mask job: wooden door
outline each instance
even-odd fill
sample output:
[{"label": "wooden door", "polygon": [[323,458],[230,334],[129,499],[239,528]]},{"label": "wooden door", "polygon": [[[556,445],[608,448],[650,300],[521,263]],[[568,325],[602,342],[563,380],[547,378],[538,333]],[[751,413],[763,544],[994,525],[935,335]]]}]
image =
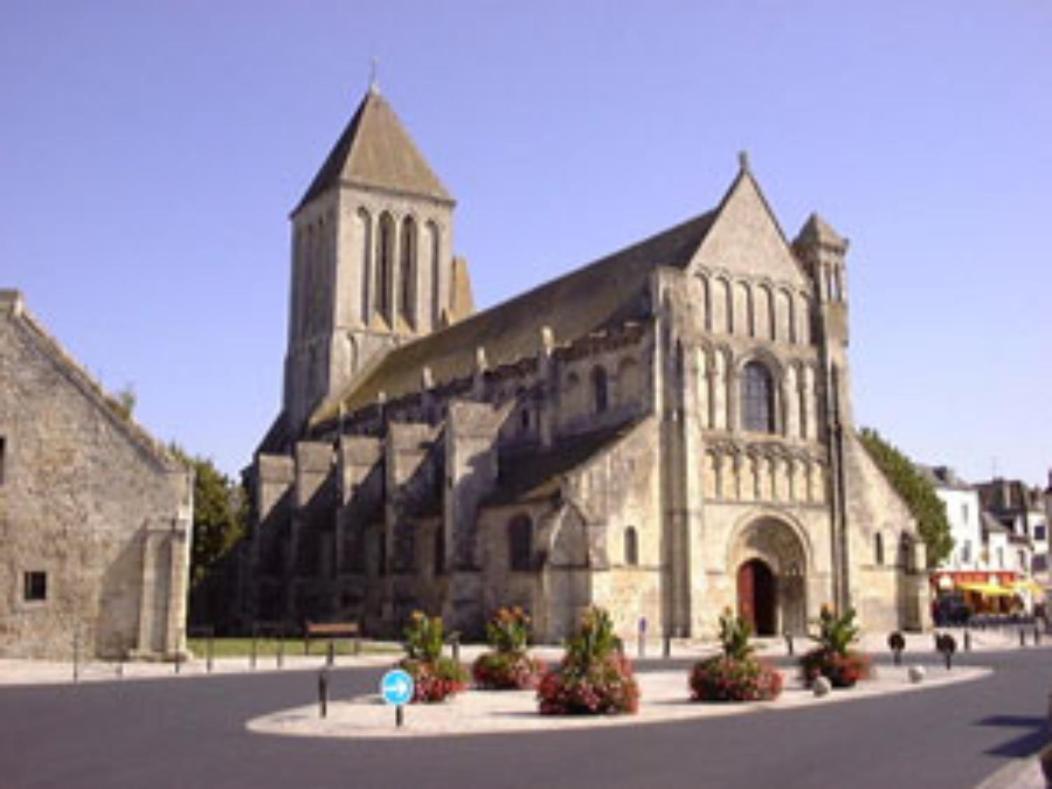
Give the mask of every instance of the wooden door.
[{"label": "wooden door", "polygon": [[739,607],[739,616],[750,624],[755,635],[774,635],[776,627],[776,593],[774,576],[767,564],[758,558],[741,564],[738,572],[737,583]]}]

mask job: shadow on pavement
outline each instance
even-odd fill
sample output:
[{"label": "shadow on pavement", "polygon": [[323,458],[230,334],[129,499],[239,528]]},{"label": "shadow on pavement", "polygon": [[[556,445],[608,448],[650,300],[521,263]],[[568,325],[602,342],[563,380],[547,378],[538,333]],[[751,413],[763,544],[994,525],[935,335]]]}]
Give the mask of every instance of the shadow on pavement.
[{"label": "shadow on pavement", "polygon": [[995,715],[977,721],[975,725],[984,726],[1014,728],[1028,730],[992,749],[986,750],[987,754],[1005,757],[1025,757],[1035,754],[1049,742],[1049,732],[1047,719],[1042,717],[1028,716]]}]

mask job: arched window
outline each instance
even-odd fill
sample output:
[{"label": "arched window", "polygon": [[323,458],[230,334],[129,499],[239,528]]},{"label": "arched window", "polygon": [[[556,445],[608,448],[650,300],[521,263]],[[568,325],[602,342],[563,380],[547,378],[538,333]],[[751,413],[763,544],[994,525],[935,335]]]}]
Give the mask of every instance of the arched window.
[{"label": "arched window", "polygon": [[446,550],[445,541],[445,531],[441,522],[436,529],[434,537],[433,550],[433,575],[442,575],[445,571],[445,554]]},{"label": "arched window", "polygon": [[754,361],[748,363],[743,370],[741,395],[742,409],[742,425],[745,430],[770,433],[774,433],[774,391],[772,377],[766,366],[758,362]]},{"label": "arched window", "polygon": [[913,539],[907,534],[903,533],[900,537],[899,546],[899,566],[904,570],[908,572],[914,572],[916,568],[914,560]]},{"label": "arched window", "polygon": [[882,534],[878,533],[875,536],[875,564],[879,566],[884,564],[884,547]]},{"label": "arched window", "polygon": [[625,529],[624,536],[624,560],[626,565],[631,566],[637,566],[639,562],[638,551],[638,536],[635,528],[630,526]]},{"label": "arched window", "polygon": [[593,369],[592,374],[594,408],[595,412],[600,414],[606,412],[609,402],[608,382],[606,370],[602,366],[598,366]]},{"label": "arched window", "polygon": [[400,292],[400,310],[403,318],[410,325],[415,325],[416,317],[415,303],[416,285],[416,230],[415,221],[410,215],[403,220],[401,242],[401,261],[399,274]]},{"label": "arched window", "polygon": [[380,315],[389,321],[392,317],[391,304],[391,297],[394,233],[394,222],[389,214],[385,213],[381,216],[379,224],[377,266],[377,285],[376,308]]},{"label": "arched window", "polygon": [[508,523],[509,568],[514,571],[525,571],[532,570],[532,559],[533,525],[529,515],[521,514],[516,516]]},{"label": "arched window", "polygon": [[439,230],[435,222],[428,222],[427,227],[430,253],[432,302],[432,327],[438,327],[441,320],[440,277],[440,239]]},{"label": "arched window", "polygon": [[361,274],[362,272],[361,314],[363,323],[367,323],[370,316],[370,294],[372,278],[372,258],[373,254],[372,245],[372,225],[370,216],[367,210],[360,207],[357,212],[358,229],[361,234],[362,250]]}]

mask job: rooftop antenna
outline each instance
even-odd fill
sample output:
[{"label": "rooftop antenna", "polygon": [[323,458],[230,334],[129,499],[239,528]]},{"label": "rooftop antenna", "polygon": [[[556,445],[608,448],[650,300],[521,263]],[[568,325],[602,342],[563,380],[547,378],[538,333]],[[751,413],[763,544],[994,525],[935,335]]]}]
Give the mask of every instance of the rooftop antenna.
[{"label": "rooftop antenna", "polygon": [[371,59],[369,84],[368,91],[373,94],[379,94],[379,88],[377,74],[378,59],[374,56]]}]

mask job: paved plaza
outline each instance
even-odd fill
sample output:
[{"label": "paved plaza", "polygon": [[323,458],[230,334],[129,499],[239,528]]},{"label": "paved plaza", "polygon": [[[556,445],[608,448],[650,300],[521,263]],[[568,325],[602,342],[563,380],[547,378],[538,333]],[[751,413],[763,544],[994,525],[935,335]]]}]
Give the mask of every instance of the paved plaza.
[{"label": "paved plaza", "polygon": [[[78,683],[47,674],[69,666],[35,665],[35,684],[11,685],[12,664],[0,665],[9,684],[0,688],[0,728],[4,733],[0,770],[4,787],[284,787],[290,785],[320,787],[450,787],[483,783],[488,787],[756,787],[972,787],[988,780],[987,787],[1039,785],[1031,756],[1047,742],[1046,719],[1052,650],[1012,645],[1011,634],[1003,634],[996,650],[993,634],[975,634],[973,645],[982,649],[960,655],[952,674],[970,679],[902,693],[888,693],[897,675],[889,660],[878,654],[878,681],[817,704],[789,686],[784,699],[769,705],[747,705],[747,713],[727,714],[727,705],[674,721],[567,729],[545,721],[538,730],[473,736],[373,738],[276,735],[257,731],[259,720],[298,709],[306,721],[317,699],[317,675],[324,658],[287,656],[282,670],[261,664],[253,673],[243,660],[218,660],[210,677],[198,661],[182,667],[177,677],[171,665],[131,664],[119,680],[102,665]],[[340,721],[341,708],[375,692],[379,678],[394,656],[342,657],[331,674],[332,721]],[[671,660],[649,659],[637,664],[646,699],[660,707],[660,685],[672,693],[677,671],[685,699],[690,645],[678,644]],[[906,661],[925,663],[932,682],[945,675],[928,637],[911,640]],[[792,665],[771,643],[767,652],[791,677]],[[414,706],[406,719],[410,727],[419,724],[424,713]],[[665,706],[691,711],[709,707],[679,701]],[[523,718],[537,720],[525,704]],[[470,693],[449,707],[465,704]]]}]

